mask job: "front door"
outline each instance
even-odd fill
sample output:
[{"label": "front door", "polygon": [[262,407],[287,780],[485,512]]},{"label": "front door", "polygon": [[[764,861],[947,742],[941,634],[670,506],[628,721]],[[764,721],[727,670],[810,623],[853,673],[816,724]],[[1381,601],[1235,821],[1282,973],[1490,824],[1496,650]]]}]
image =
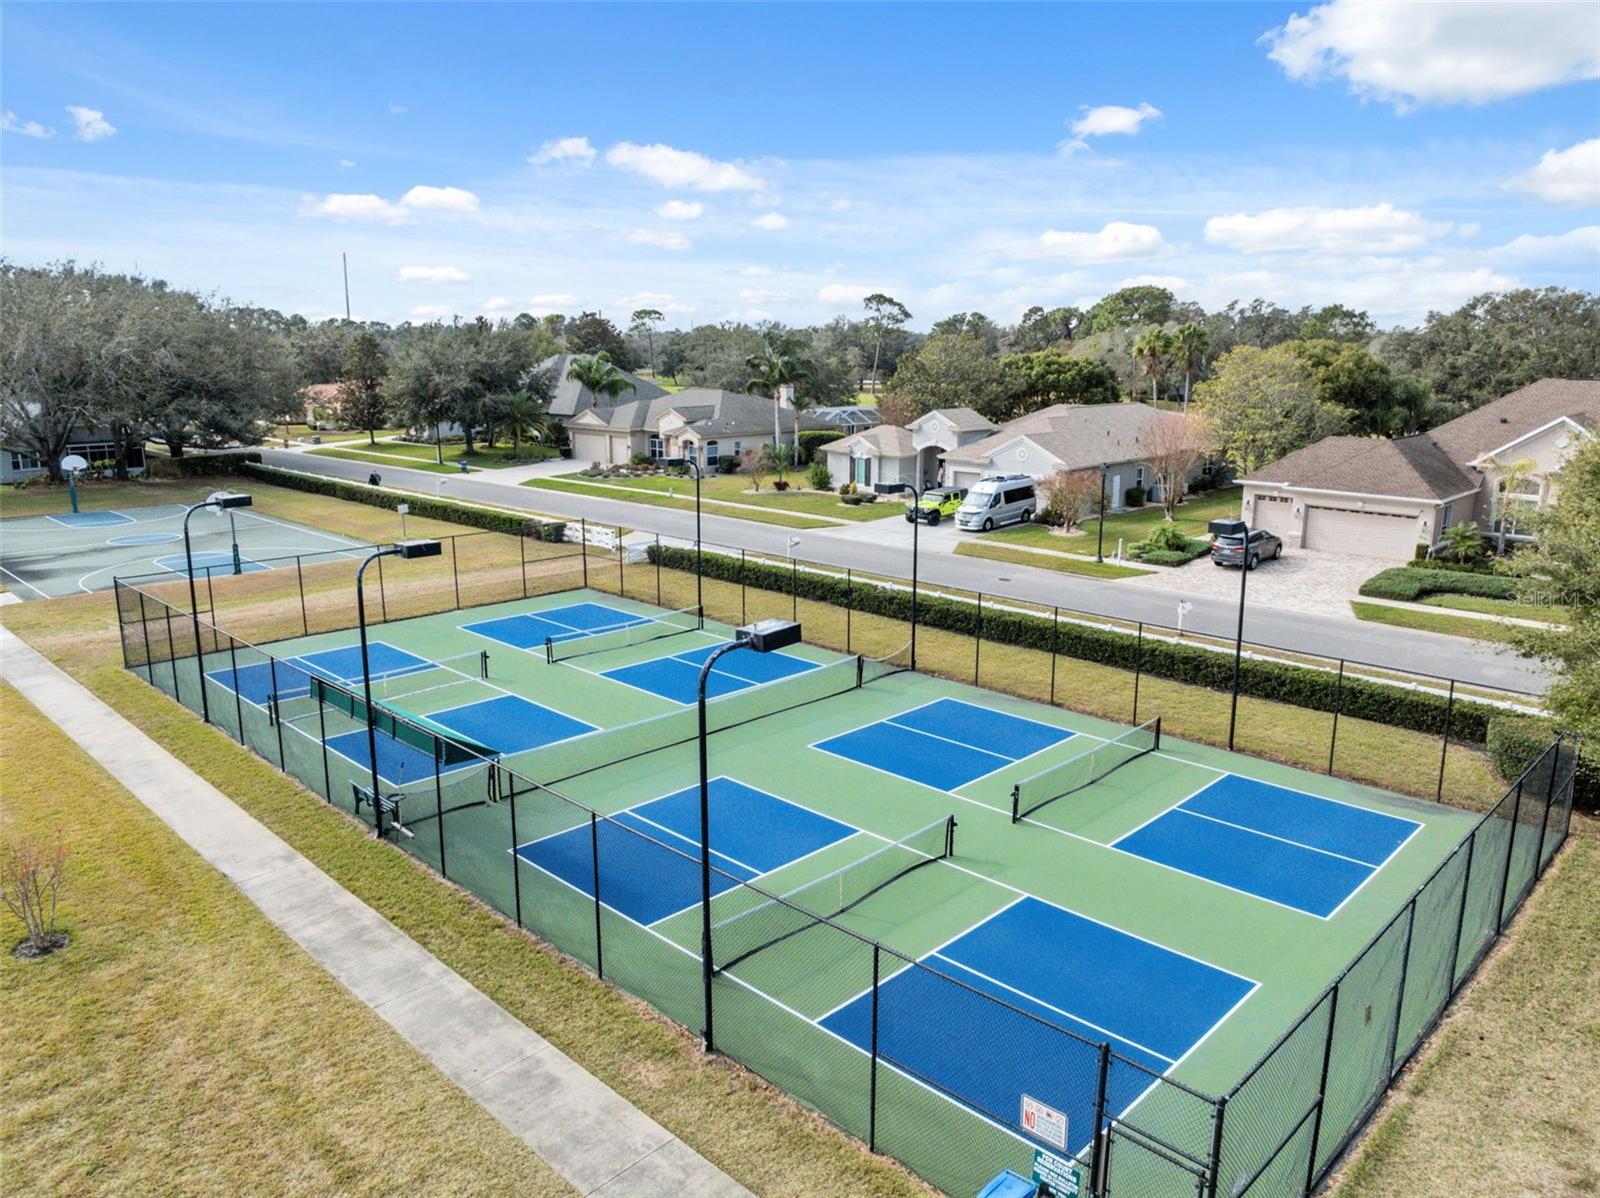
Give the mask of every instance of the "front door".
[{"label": "front door", "polygon": [[1122,505],[1122,477],[1118,474],[1112,474],[1110,481],[1110,490],[1109,505],[1112,510],[1119,509]]}]

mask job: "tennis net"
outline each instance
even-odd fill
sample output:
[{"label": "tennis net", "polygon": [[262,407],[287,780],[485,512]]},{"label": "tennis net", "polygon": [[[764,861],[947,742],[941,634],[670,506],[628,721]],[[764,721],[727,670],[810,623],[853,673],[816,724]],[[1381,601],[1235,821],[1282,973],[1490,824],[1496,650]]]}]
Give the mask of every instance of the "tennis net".
[{"label": "tennis net", "polygon": [[1161,718],[1157,717],[1110,740],[1022,780],[1014,786],[1011,797],[1013,822],[1019,821],[1049,803],[1097,783],[1122,766],[1160,748]]},{"label": "tennis net", "polygon": [[[955,823],[953,814],[876,850],[869,855],[778,896],[772,896],[713,925],[713,945],[721,945],[722,960],[717,972],[726,970],[760,952],[842,914],[918,868],[953,855]],[[759,896],[766,893],[752,886],[745,889]]]},{"label": "tennis net", "polygon": [[[373,698],[393,704],[397,700],[413,697],[445,687],[453,687],[469,684],[480,687],[490,676],[488,652],[480,650],[441,659],[424,667],[415,667],[372,676]],[[359,690],[361,679],[337,679],[344,686]]]},{"label": "tennis net", "polygon": [[547,661],[551,663],[610,650],[637,645],[663,638],[701,630],[703,626],[703,616],[700,608],[696,606],[655,616],[645,616],[592,630],[578,631],[561,638],[547,638],[546,643]]}]

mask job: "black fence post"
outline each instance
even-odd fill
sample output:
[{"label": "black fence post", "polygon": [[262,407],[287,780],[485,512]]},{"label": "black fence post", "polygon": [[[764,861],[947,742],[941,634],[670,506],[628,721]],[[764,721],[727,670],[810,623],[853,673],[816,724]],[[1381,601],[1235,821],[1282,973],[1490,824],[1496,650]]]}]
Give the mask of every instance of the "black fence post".
[{"label": "black fence post", "polygon": [[853,614],[853,573],[847,566],[846,571],[846,640],[845,651],[848,656],[852,652]]},{"label": "black fence post", "polygon": [[1516,788],[1511,817],[1508,828],[1506,852],[1499,892],[1499,903],[1496,910],[1495,927],[1497,937],[1503,931],[1505,924],[1505,902],[1508,891],[1509,877],[1514,854],[1516,831],[1520,816],[1523,782],[1519,779]]},{"label": "black fence post", "polygon": [[1095,1182],[1104,1178],[1102,1156],[1109,1153],[1109,1147],[1103,1134],[1105,1128],[1107,1095],[1110,1061],[1110,1042],[1102,1042],[1098,1049],[1098,1064],[1097,1087],[1094,1105],[1094,1125],[1091,1143],[1090,1192],[1096,1195]]},{"label": "black fence post", "polygon": [[1057,664],[1059,649],[1059,622],[1060,618],[1059,607],[1055,606],[1052,610],[1052,629],[1050,653],[1050,678],[1049,701],[1052,706],[1056,703],[1057,670]]},{"label": "black fence post", "polygon": [[660,534],[655,534],[655,541],[656,606],[662,607],[662,576],[661,553],[661,541]]},{"label": "black fence post", "polygon": [[582,583],[585,589],[589,587],[588,566],[588,546],[589,540],[587,530],[587,523],[586,518],[580,518],[580,527],[581,539],[580,543],[581,555]]},{"label": "black fence post", "polygon": [[246,744],[245,729],[242,713],[242,702],[236,651],[236,640],[229,634],[229,657],[232,680],[232,689],[235,696],[236,716],[238,731],[238,740],[241,745]]},{"label": "black fence post", "polygon": [[1457,972],[1459,960],[1459,953],[1469,892],[1475,853],[1476,828],[1467,839],[1467,858],[1463,877],[1461,898],[1458,907],[1458,917],[1453,940],[1453,948],[1450,964],[1450,977],[1449,994],[1453,997],[1459,981]]},{"label": "black fence post", "polygon": [[212,567],[205,567],[207,587],[208,609],[208,615],[211,622],[214,626],[216,621],[213,582],[213,574]]},{"label": "black fence post", "polygon": [[1394,1024],[1385,1075],[1386,1079],[1385,1086],[1392,1083],[1404,1006],[1405,990],[1409,972],[1409,962],[1413,940],[1416,909],[1416,899],[1415,894],[1408,905],[1407,924],[1398,989],[1394,1013]]},{"label": "black fence post", "polygon": [[1549,815],[1554,800],[1556,774],[1560,767],[1561,749],[1564,733],[1558,733],[1556,740],[1549,751],[1552,755],[1545,803],[1540,825],[1540,832],[1536,848],[1534,870],[1535,879],[1543,874],[1543,846],[1545,842]]},{"label": "black fence post", "polygon": [[163,602],[165,620],[169,644],[169,658],[173,679],[174,697],[182,704],[182,695],[176,663],[178,656],[172,630],[172,606]]},{"label": "black fence post", "polygon": [[383,560],[380,556],[377,560],[377,569],[380,597],[380,622],[387,622],[386,592],[384,582]]},{"label": "black fence post", "polygon": [[1207,1198],[1216,1198],[1218,1192],[1225,1111],[1229,1097],[1225,1095],[1218,1099],[1214,1108],[1213,1130],[1208,1175],[1205,1184]]},{"label": "black fence post", "polygon": [[444,743],[439,737],[433,736],[434,756],[434,779],[435,785],[437,836],[439,855],[439,871],[441,876],[448,880],[446,861],[446,843],[442,794],[442,760],[444,753]]},{"label": "black fence post", "polygon": [[319,693],[313,688],[312,693],[317,704],[319,725],[319,743],[322,759],[324,778],[324,795],[330,803],[334,801],[331,786],[331,776],[328,756],[325,713],[325,705]]},{"label": "black fence post", "polygon": [[797,565],[796,560],[791,554],[790,560],[791,568],[790,588],[791,596],[791,619],[797,621]]},{"label": "black fence post", "polygon": [[[145,613],[144,594],[138,591],[139,596],[140,622],[140,627],[145,649],[146,680],[153,683],[153,665],[149,643],[148,628],[148,619]],[[119,616],[120,621],[122,612],[120,589],[124,585],[114,579],[115,585],[119,591],[117,596]],[[127,639],[124,633],[123,640],[124,666],[128,667]]]},{"label": "black fence post", "polygon": [[869,1075],[869,1151],[876,1152],[877,1083],[879,1048],[880,958],[881,947],[878,942],[873,941],[872,970]]},{"label": "black fence post", "polygon": [[303,635],[309,635],[309,626],[304,584],[302,559],[300,555],[296,555],[297,584],[302,620]]},{"label": "black fence post", "polygon": [[591,831],[592,881],[594,896],[596,971],[599,978],[604,979],[603,960],[602,904],[601,891],[601,873],[598,842],[598,814],[591,810],[590,815]]},{"label": "black fence post", "polygon": [[1442,790],[1445,773],[1451,723],[1452,722],[1455,681],[1452,677],[1449,683],[1449,687],[1444,724],[1439,772],[1436,790],[1436,801],[1442,801]]},{"label": "black fence post", "polygon": [[1331,775],[1334,769],[1337,737],[1340,717],[1342,710],[1342,696],[1346,659],[1340,658],[1339,663],[1336,688],[1336,696],[1330,740],[1327,773]]},{"label": "black fence post", "polygon": [[1133,692],[1133,707],[1131,719],[1131,724],[1136,727],[1139,722],[1138,716],[1139,711],[1140,686],[1142,675],[1142,660],[1143,622],[1139,621],[1137,626],[1135,654],[1135,664]]},{"label": "black fence post", "polygon": [[273,720],[276,729],[280,767],[287,772],[281,713],[277,698],[278,691],[276,673],[276,657],[268,656],[269,670],[269,681],[272,706],[268,709],[278,717]]},{"label": "black fence post", "polygon": [[976,592],[975,626],[974,667],[974,686],[978,685],[981,663],[982,623],[983,617],[983,597],[982,592]]},{"label": "black fence post", "polygon": [[1308,1157],[1304,1188],[1304,1193],[1311,1193],[1315,1177],[1322,1120],[1337,1018],[1338,1000],[1342,983],[1336,983],[1331,992],[1329,1017],[1319,1081],[1311,1142]]},{"label": "black fence post", "polygon": [[623,542],[624,533],[621,526],[615,526],[615,545],[619,569],[619,597],[626,598],[625,567],[625,554]]},{"label": "black fence post", "polygon": [[[519,928],[524,928],[520,888],[520,870],[517,852],[519,845],[516,816],[517,811],[516,804],[516,776],[508,770],[509,790],[510,831],[512,844],[510,856],[513,879],[514,908],[516,923]],[[490,768],[501,768],[495,765]]]},{"label": "black fence post", "polygon": [[740,615],[740,625],[748,624],[747,613],[747,551],[741,548],[739,573],[740,579],[740,598],[741,602]]},{"label": "black fence post", "polygon": [[518,535],[519,553],[519,562],[522,596],[525,600],[528,596],[526,546],[526,539],[525,535]]},{"label": "black fence post", "polygon": [[[461,609],[461,603],[457,551],[457,536],[451,536],[451,559],[454,590],[454,605],[456,610]],[[381,557],[380,560],[380,579],[381,577]]]}]

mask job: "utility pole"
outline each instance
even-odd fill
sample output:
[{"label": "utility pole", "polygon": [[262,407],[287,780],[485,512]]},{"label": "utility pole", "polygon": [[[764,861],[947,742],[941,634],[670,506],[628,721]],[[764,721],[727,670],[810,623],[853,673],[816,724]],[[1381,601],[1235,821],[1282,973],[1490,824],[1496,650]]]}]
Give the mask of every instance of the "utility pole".
[{"label": "utility pole", "polygon": [[351,318],[348,278],[348,271],[347,254],[341,251],[341,259],[343,275],[346,316],[348,322]]}]

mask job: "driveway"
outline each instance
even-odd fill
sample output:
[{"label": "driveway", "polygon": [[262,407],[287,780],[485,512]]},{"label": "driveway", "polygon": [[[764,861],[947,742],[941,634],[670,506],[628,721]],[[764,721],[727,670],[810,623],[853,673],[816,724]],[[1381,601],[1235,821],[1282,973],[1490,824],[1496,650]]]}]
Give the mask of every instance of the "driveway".
[{"label": "driveway", "polygon": [[[1380,570],[1401,564],[1392,560],[1349,556],[1301,549],[1286,550],[1281,559],[1265,561],[1252,573],[1246,588],[1250,606],[1259,605],[1293,611],[1352,618],[1348,601],[1357,598],[1360,585]],[[1239,570],[1215,566],[1208,556],[1183,566],[1124,581],[1122,586],[1149,586],[1201,596],[1236,600],[1240,587]]]}]

